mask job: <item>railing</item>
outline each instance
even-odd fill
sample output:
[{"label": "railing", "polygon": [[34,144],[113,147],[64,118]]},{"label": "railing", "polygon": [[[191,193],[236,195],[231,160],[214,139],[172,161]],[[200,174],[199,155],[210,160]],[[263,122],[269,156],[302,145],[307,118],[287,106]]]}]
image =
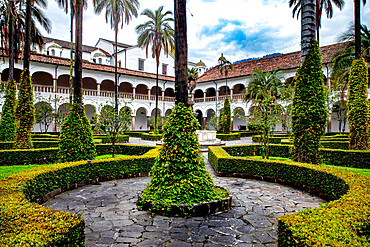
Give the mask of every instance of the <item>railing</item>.
[{"label": "railing", "polygon": [[[135,94],[135,98],[133,94],[134,93],[119,92],[119,98],[129,99],[144,100],[148,100],[155,101],[155,95],[141,94]],[[100,91],[100,96],[97,90],[83,89],[83,95],[87,96],[106,97],[114,97],[114,92],[110,91]],[[223,101],[228,96],[223,95],[218,97],[215,96],[203,98],[195,98],[194,101],[195,103],[210,102]],[[53,87],[51,86],[37,85],[33,85],[34,92],[38,92],[53,93],[54,91]],[[158,98],[159,101],[171,102],[175,102],[175,97],[172,97],[159,95]],[[56,87],[56,93],[63,94],[69,94],[69,87]],[[234,94],[232,98],[234,100],[243,100],[243,94]],[[1,82],[5,84],[7,83]]]},{"label": "railing", "polygon": [[33,91],[36,92],[40,92],[53,93],[54,89],[53,91],[53,86],[46,86],[40,85],[36,85],[34,86],[33,87]]}]

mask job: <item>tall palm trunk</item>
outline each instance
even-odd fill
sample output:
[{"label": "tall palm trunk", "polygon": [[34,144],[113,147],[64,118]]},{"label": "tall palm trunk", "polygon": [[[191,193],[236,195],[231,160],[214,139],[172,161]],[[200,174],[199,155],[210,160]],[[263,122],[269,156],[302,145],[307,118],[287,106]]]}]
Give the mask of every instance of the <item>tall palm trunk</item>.
[{"label": "tall palm trunk", "polygon": [[302,0],[302,4],[301,27],[301,62],[303,62],[304,58],[308,51],[310,47],[310,44],[313,39],[315,39],[316,29],[316,17],[315,13],[316,7],[316,0]]},{"label": "tall palm trunk", "polygon": [[360,4],[360,0],[354,0],[354,15],[355,33],[355,58],[357,59],[361,58],[361,33],[360,26],[361,28],[360,12],[360,8],[361,8]]},{"label": "tall palm trunk", "polygon": [[30,52],[31,32],[31,14],[32,0],[27,0],[26,3],[26,10],[25,23],[26,21],[25,30],[25,37],[24,56],[24,71],[25,69],[24,76],[28,77],[30,74],[29,67],[30,69]]},{"label": "tall palm trunk", "polygon": [[188,85],[187,81],[188,77],[187,64],[187,36],[186,13],[186,0],[175,0],[174,10],[175,14],[175,78],[176,104],[181,102],[188,106]]},{"label": "tall palm trunk", "polygon": [[316,38],[319,44],[320,29],[321,17],[322,10],[322,7],[319,0],[316,0]]},{"label": "tall palm trunk", "polygon": [[159,71],[159,57],[158,50],[156,47],[156,91],[155,114],[155,124],[154,128],[155,134],[158,134],[158,89]]},{"label": "tall palm trunk", "polygon": [[78,103],[79,107],[79,112],[82,117],[83,106],[82,99],[82,43],[82,35],[83,7],[83,0],[77,0],[76,3],[76,11],[75,16],[76,20],[75,24],[76,26],[76,30],[75,37],[76,35],[75,62],[75,79],[73,83],[74,84],[73,89],[74,87],[74,102]]},{"label": "tall palm trunk", "polygon": [[69,79],[70,87],[70,104],[74,103],[73,102],[73,42],[73,35],[74,27],[73,29],[74,21],[74,13],[72,5],[72,0],[71,0],[71,4],[70,23],[71,24],[70,29],[71,40],[70,41],[70,75]]},{"label": "tall palm trunk", "polygon": [[118,66],[117,55],[118,50],[117,45],[118,47],[118,40],[117,42],[118,36],[118,23],[116,23],[115,26],[115,110],[117,115],[118,113],[118,74],[117,70]]},{"label": "tall palm trunk", "polygon": [[13,18],[13,11],[14,1],[10,0],[9,3],[9,14],[8,18],[9,26],[9,49],[9,74],[8,79],[9,81],[13,81],[14,79],[14,40],[13,27],[14,23]]}]

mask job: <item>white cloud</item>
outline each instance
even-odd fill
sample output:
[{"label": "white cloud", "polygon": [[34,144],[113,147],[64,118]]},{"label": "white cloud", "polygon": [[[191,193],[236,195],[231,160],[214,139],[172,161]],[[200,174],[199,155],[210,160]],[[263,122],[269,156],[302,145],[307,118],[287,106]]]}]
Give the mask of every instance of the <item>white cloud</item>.
[{"label": "white cloud", "polygon": [[[215,0],[211,1],[193,0],[188,0],[187,8],[189,60],[196,62],[201,59],[209,66],[215,65],[222,51],[229,61],[234,61],[249,57],[263,56],[268,53],[277,52],[292,52],[300,49],[300,21],[292,17],[292,10],[288,7],[288,0]],[[335,43],[339,35],[346,30],[348,24],[353,18],[353,1],[346,1],[346,7],[341,11],[335,7],[333,19],[329,20],[323,17],[320,41],[321,46]],[[88,9],[84,12],[83,40],[85,44],[94,46],[99,37],[114,40],[114,33],[105,20],[105,13],[98,15],[94,14],[92,1],[89,1]],[[69,40],[69,16],[59,9],[54,1],[49,1],[49,7],[46,13],[53,23],[53,33],[44,35],[65,40]],[[131,21],[129,26],[125,24],[119,32],[119,42],[135,45],[137,40],[137,35],[135,31],[136,26],[146,21],[145,17],[141,16]],[[146,8],[154,10],[163,5],[165,10],[173,10],[174,0],[155,1],[151,0],[141,0],[139,14]],[[211,28],[221,24],[220,19],[239,22],[241,24],[229,23],[216,32],[205,35],[201,33],[206,27]],[[239,35],[244,35],[249,39],[244,48],[230,37],[239,29]],[[362,10],[362,20],[364,24],[370,25],[370,8],[368,3]]]}]

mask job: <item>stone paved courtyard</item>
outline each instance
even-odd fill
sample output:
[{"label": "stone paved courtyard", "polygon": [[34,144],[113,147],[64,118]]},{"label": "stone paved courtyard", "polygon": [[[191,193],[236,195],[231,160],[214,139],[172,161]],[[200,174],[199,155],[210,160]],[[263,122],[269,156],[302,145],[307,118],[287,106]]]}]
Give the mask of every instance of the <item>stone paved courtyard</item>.
[{"label": "stone paved courtyard", "polygon": [[321,199],[287,186],[261,181],[237,178],[215,177],[213,170],[206,159],[207,168],[211,173],[217,186],[221,186],[229,190],[233,197],[233,206],[231,211],[205,217],[196,217],[188,219],[152,215],[144,211],[138,211],[136,207],[137,195],[149,182],[151,178],[139,178],[127,179],[104,182],[99,185],[91,185],[61,194],[43,205],[75,214],[81,214],[86,221],[86,238],[85,245],[90,246],[175,246],[203,246],[207,247],[216,246],[277,246],[277,219],[281,214],[293,213],[308,207],[317,207],[321,203],[326,202]]}]

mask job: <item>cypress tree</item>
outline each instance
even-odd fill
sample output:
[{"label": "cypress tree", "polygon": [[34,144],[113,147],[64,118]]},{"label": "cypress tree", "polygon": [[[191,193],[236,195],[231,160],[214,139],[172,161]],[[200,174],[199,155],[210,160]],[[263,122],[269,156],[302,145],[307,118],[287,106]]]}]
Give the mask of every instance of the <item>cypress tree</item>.
[{"label": "cypress tree", "polygon": [[367,99],[368,91],[368,70],[364,58],[353,60],[349,76],[348,91],[347,114],[350,127],[350,133],[349,137],[350,145],[350,149],[359,150],[367,150],[368,148],[369,115],[369,103]]},{"label": "cypress tree", "polygon": [[10,80],[12,81],[8,81],[6,86],[5,93],[5,100],[4,105],[2,109],[2,114],[0,124],[0,141],[13,141],[15,140],[16,132],[16,116],[15,118],[17,100],[16,97],[16,85],[14,80]]},{"label": "cypress tree", "polygon": [[292,112],[292,126],[294,147],[293,148],[293,158],[297,161],[307,163],[319,163],[320,160],[318,151],[321,137],[325,131],[327,117],[326,96],[324,86],[324,77],[322,69],[321,57],[318,42],[313,40],[310,48],[301,66],[297,71],[295,78],[294,94]]},{"label": "cypress tree", "polygon": [[21,75],[19,86],[18,97],[18,102],[16,110],[16,117],[17,121],[16,130],[16,140],[13,146],[18,149],[26,149],[33,148],[31,137],[31,132],[33,128],[35,120],[35,107],[33,101],[33,94],[32,81],[25,68]]}]

